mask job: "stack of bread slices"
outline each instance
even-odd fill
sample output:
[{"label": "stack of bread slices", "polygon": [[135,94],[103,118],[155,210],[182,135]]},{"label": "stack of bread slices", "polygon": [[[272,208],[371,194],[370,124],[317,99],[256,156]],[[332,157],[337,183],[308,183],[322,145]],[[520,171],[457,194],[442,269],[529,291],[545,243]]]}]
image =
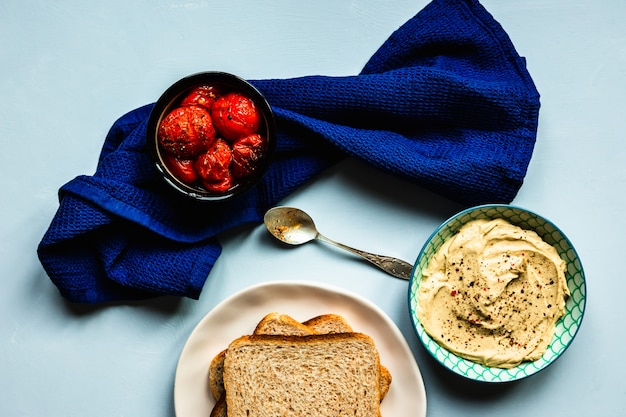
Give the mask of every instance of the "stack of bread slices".
[{"label": "stack of bread slices", "polygon": [[389,370],[380,364],[379,355],[373,340],[365,334],[355,332],[342,316],[334,314],[321,315],[301,323],[288,315],[271,312],[259,322],[252,334],[243,336],[235,340],[212,360],[209,372],[210,390],[216,401],[210,417],[337,416],[364,417],[380,417],[380,403],[388,392],[392,379]]}]

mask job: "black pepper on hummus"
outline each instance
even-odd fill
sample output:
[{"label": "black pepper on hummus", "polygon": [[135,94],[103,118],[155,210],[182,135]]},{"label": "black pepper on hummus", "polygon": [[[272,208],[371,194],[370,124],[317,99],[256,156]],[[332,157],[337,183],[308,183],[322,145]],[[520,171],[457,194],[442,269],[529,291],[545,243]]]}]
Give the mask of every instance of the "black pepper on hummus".
[{"label": "black pepper on hummus", "polygon": [[565,263],[553,247],[545,242],[533,231],[524,230],[501,219],[491,220],[475,220],[462,227],[457,234],[446,241],[430,261],[423,275],[418,294],[418,317],[426,332],[438,343],[459,356],[487,366],[505,368],[511,368],[525,361],[538,360],[546,350],[554,334],[555,324],[565,311],[565,301],[569,295],[565,275]]}]

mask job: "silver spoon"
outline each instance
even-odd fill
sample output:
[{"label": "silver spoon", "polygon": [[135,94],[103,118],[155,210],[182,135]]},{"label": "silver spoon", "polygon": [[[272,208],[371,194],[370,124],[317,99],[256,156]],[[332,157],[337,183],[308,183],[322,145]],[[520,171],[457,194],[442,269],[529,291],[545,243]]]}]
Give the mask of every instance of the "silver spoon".
[{"label": "silver spoon", "polygon": [[265,225],[270,233],[279,240],[290,245],[298,245],[306,243],[316,239],[326,242],[360,256],[395,277],[408,280],[410,279],[413,266],[409,263],[393,257],[378,255],[359,250],[334,241],[326,237],[319,233],[311,217],[306,213],[300,209],[289,207],[274,207],[266,212],[264,218]]}]

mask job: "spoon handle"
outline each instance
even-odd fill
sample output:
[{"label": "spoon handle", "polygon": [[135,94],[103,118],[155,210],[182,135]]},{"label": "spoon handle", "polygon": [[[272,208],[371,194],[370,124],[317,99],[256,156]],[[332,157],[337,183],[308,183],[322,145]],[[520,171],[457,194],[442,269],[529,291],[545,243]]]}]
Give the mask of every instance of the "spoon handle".
[{"label": "spoon handle", "polygon": [[330,244],[343,249],[360,256],[391,275],[398,278],[408,280],[410,279],[413,266],[407,262],[396,258],[382,255],[373,254],[365,251],[359,250],[332,240],[318,233],[316,238]]}]

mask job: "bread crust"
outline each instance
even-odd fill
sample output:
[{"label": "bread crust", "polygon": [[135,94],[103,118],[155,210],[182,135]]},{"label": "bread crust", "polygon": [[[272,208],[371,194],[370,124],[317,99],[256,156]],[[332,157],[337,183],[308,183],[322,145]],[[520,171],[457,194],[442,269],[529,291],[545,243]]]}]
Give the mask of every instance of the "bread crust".
[{"label": "bread crust", "polygon": [[209,370],[209,387],[212,394],[215,400],[219,401],[222,397],[224,393],[223,376],[224,365],[224,361],[226,354],[226,349],[225,349],[219,353],[212,359]]},{"label": "bread crust", "polygon": [[228,417],[227,409],[226,404],[226,397],[224,396],[218,400],[213,408],[211,412],[210,417]]},{"label": "bread crust", "polygon": [[304,325],[318,333],[322,334],[327,333],[342,333],[353,332],[353,330],[344,317],[336,314],[324,314],[312,318],[302,323]]},{"label": "bread crust", "polygon": [[233,348],[240,344],[261,342],[274,343],[289,343],[301,345],[330,341],[355,340],[362,340],[371,345],[374,350],[378,356],[373,339],[369,336],[363,333],[357,332],[346,332],[342,333],[314,334],[307,335],[277,334],[260,334],[244,335],[232,341],[226,351],[227,352],[226,359],[228,359],[228,353]]},{"label": "bread crust", "polygon": [[315,333],[317,332],[304,324],[299,322],[288,315],[275,312],[265,315],[257,325],[253,333],[254,334],[285,334],[287,333],[297,335],[306,335]]}]

